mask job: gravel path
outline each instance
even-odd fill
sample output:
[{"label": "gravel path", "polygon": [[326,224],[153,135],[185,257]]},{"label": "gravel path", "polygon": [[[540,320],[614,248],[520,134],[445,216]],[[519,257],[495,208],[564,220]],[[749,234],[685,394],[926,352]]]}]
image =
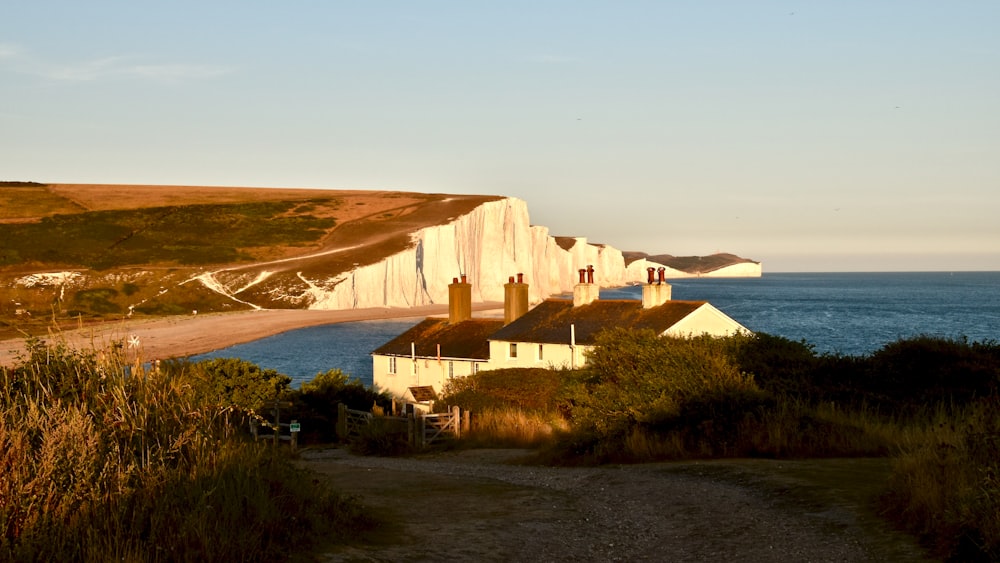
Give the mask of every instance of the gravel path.
[{"label": "gravel path", "polygon": [[338,449],[302,452],[303,466],[329,477],[337,489],[357,496],[389,524],[376,542],[363,541],[323,554],[323,561],[426,561],[448,559],[483,561],[748,561],[926,561],[925,555],[909,538],[893,532],[851,502],[824,503],[796,492],[796,483],[770,476],[766,466],[725,463],[666,463],[590,468],[556,468],[508,464],[509,460],[525,453],[517,450],[475,450],[409,458],[359,457]]}]

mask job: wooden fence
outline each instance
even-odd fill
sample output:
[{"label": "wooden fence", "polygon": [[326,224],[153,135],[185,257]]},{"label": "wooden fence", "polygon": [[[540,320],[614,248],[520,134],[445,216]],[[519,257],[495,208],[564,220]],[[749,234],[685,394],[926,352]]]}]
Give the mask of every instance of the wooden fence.
[{"label": "wooden fence", "polygon": [[456,407],[447,413],[431,414],[413,413],[405,417],[387,416],[376,416],[369,412],[349,409],[343,404],[339,404],[338,411],[337,434],[342,441],[358,438],[366,427],[377,420],[386,425],[385,431],[392,432],[391,427],[396,426],[401,434],[404,428],[407,435],[407,442],[414,447],[423,448],[437,442],[460,437],[463,431],[467,431],[469,426],[469,412]]}]

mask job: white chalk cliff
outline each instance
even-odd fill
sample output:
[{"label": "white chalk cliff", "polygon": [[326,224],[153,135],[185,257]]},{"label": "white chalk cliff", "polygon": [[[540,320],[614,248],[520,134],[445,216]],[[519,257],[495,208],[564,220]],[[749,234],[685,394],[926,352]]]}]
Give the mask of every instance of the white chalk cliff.
[{"label": "white chalk cliff", "polygon": [[[578,270],[594,265],[596,282],[603,286],[619,286],[646,280],[646,268],[661,265],[639,259],[626,267],[622,251],[609,246],[589,244],[585,238],[556,240],[546,227],[530,225],[527,203],[517,198],[505,198],[481,204],[470,212],[442,225],[423,228],[411,234],[412,246],[371,265],[364,266],[324,279],[312,279],[300,272],[301,290],[286,289],[286,301],[313,309],[340,309],[382,307],[408,307],[448,302],[448,284],[464,273],[472,286],[473,300],[477,302],[498,302],[503,300],[503,286],[509,277],[523,272],[533,301],[564,292],[570,292],[579,279]],[[747,263],[725,268],[710,275],[723,276],[760,276],[759,263]],[[688,277],[692,275],[668,268],[667,277]]]}]

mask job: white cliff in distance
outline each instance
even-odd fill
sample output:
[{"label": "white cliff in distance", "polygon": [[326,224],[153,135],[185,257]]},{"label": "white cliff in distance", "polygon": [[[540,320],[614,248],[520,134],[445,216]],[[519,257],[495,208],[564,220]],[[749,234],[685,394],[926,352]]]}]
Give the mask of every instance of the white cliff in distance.
[{"label": "white cliff in distance", "polygon": [[[449,282],[463,274],[471,284],[475,302],[498,302],[503,300],[503,286],[511,276],[522,272],[534,302],[552,295],[570,291],[579,278],[578,271],[592,265],[595,270],[595,282],[606,287],[645,281],[648,267],[660,268],[660,264],[640,258],[627,266],[622,251],[606,245],[589,244],[585,238],[558,238],[551,235],[545,226],[531,226],[526,202],[516,198],[504,198],[481,204],[470,212],[442,225],[423,228],[411,234],[411,247],[372,264],[363,266],[326,278],[312,278],[301,272],[296,273],[302,284],[299,290],[286,296],[287,300],[310,309],[340,309],[382,307],[409,307],[447,302]],[[760,276],[760,263],[744,262],[705,275],[728,277]],[[691,277],[688,273],[668,268],[665,273],[668,278]]]}]

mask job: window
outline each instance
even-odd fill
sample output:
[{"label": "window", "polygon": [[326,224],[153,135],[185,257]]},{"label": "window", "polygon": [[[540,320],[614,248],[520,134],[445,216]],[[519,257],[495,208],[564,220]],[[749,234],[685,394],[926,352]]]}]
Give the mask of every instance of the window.
[{"label": "window", "polygon": [[396,362],[396,357],[390,356],[388,359],[388,374],[396,374],[397,367]]},{"label": "window", "polygon": [[537,360],[541,362],[544,358],[543,351],[543,345],[539,343],[537,351]]},{"label": "window", "polygon": [[517,358],[517,343],[510,343],[509,348],[509,355],[508,357],[512,359]]},{"label": "window", "polygon": [[454,362],[449,360],[448,365],[448,375],[449,379],[453,379],[454,377]]},{"label": "window", "polygon": [[478,374],[480,371],[480,367],[481,363],[477,362],[473,362],[473,374]]}]

